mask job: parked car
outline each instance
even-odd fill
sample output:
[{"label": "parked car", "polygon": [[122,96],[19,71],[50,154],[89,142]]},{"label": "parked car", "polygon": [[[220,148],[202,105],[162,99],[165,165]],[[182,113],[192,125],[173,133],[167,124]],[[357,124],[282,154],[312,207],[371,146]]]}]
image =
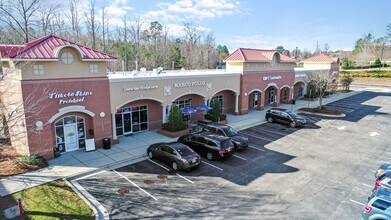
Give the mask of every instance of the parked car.
[{"label": "parked car", "polygon": [[198,123],[199,125],[204,127],[204,130],[208,131],[215,134],[222,136],[229,137],[232,141],[236,150],[243,150],[248,147],[249,142],[248,138],[244,136],[239,134],[239,132],[235,129],[227,125],[220,124],[216,123],[212,123],[206,124],[208,123],[203,123],[203,121],[199,121]]},{"label": "parked car", "polygon": [[375,178],[377,178],[383,174],[387,171],[391,171],[391,164],[387,163],[382,163],[384,164],[381,164],[375,174]]},{"label": "parked car", "polygon": [[178,138],[178,142],[180,142],[190,147],[196,152],[202,156],[206,157],[208,160],[212,160],[221,158],[225,158],[234,155],[234,145],[230,138],[219,136],[209,132],[202,132],[200,133],[195,133],[186,135]]},{"label": "parked car", "polygon": [[364,207],[364,209],[362,212],[362,217],[367,220],[379,220],[377,219],[387,220],[391,219],[391,201],[390,199],[391,195],[391,191],[387,189],[383,188],[380,188],[374,192],[373,193],[369,198],[368,196],[368,201]]},{"label": "parked car", "polygon": [[306,119],[303,117],[292,111],[287,110],[285,109],[277,108],[274,108],[267,110],[265,117],[266,120],[270,123],[275,122],[288,124],[292,127],[303,126],[306,124]]},{"label": "parked car", "polygon": [[165,143],[167,142],[163,142],[150,145],[147,150],[147,153],[150,159],[154,158],[163,162],[167,164],[173,168],[171,169],[178,170],[189,170],[194,167],[196,167],[201,163],[201,159],[200,155],[195,152],[190,148],[182,143],[175,142]]},{"label": "parked car", "polygon": [[391,171],[387,171],[381,175],[376,179],[375,186],[373,190],[373,192],[377,190],[377,189],[383,187],[381,188],[386,188],[390,190],[391,190]]}]

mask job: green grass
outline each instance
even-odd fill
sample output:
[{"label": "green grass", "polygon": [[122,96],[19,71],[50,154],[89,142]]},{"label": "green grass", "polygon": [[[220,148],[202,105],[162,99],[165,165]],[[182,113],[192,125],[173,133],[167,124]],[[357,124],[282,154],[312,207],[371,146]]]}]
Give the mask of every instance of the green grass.
[{"label": "green grass", "polygon": [[12,196],[15,200],[18,198],[22,198],[23,202],[23,207],[25,214],[25,219],[95,219],[93,212],[90,208],[72,189],[67,183],[62,180],[57,180],[49,183],[32,188],[13,194]]}]

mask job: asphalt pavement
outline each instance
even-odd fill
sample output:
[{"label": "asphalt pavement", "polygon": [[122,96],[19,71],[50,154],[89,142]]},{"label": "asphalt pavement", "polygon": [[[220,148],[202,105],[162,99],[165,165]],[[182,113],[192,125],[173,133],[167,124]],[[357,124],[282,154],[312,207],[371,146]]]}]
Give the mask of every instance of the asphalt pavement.
[{"label": "asphalt pavement", "polygon": [[100,204],[111,219],[143,218],[162,219],[187,219],[191,218],[214,219],[360,219],[361,212],[374,184],[374,172],[381,162],[391,162],[391,119],[391,94],[387,92],[363,92],[356,95],[327,104],[327,107],[342,111],[346,117],[331,117],[303,114],[309,123],[303,128],[291,128],[285,125],[265,123],[240,131],[251,140],[248,150],[236,153],[233,157],[218,161],[209,161],[204,158],[200,167],[189,172],[173,172],[165,165],[158,161],[146,160],[116,169],[102,171],[76,180]]}]

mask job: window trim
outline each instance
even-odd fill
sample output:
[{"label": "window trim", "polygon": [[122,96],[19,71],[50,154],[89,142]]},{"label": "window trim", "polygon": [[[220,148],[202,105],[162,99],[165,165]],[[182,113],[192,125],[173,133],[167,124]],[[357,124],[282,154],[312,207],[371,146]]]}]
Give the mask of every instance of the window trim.
[{"label": "window trim", "polygon": [[44,75],[44,65],[42,64],[36,64],[34,65],[33,66],[33,74],[36,75]]},{"label": "window trim", "polygon": [[99,69],[98,64],[90,64],[89,69],[91,74],[95,74],[99,73]]}]

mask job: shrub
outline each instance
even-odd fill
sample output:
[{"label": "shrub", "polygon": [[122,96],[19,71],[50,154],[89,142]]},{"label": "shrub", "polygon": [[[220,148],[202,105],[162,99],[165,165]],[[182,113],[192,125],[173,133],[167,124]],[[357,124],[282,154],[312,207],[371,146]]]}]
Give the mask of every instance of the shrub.
[{"label": "shrub", "polygon": [[211,105],[212,109],[208,111],[208,114],[212,116],[211,117],[218,120],[221,116],[221,110],[220,105],[217,99],[217,98],[213,97],[210,103],[210,107]]},{"label": "shrub", "polygon": [[340,81],[345,91],[349,91],[350,89],[350,84],[355,80],[351,77],[349,76],[345,76],[341,78]]},{"label": "shrub", "polygon": [[15,162],[19,167],[24,169],[29,167],[30,166],[38,166],[43,164],[44,163],[44,159],[42,157],[34,155],[30,156],[23,156],[23,157],[19,159]]},{"label": "shrub", "polygon": [[205,119],[210,120],[214,122],[219,122],[219,119],[221,120],[220,121],[225,120],[226,120],[226,116],[225,114],[221,114],[220,117],[221,118],[219,118],[215,117],[210,114],[205,114],[204,117]]},{"label": "shrub", "polygon": [[178,106],[172,105],[170,111],[168,121],[168,123],[164,123],[162,126],[162,129],[173,132],[179,131],[183,130],[187,128],[186,124],[183,123],[183,116]]}]

